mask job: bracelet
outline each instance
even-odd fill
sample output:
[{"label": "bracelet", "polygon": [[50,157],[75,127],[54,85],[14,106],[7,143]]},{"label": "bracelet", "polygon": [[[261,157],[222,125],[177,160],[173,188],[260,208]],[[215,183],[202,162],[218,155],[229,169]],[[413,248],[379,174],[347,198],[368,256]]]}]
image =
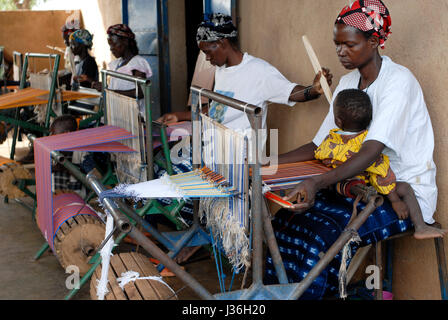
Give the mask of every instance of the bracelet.
[{"label": "bracelet", "polygon": [[313,98],[310,96],[310,92],[313,86],[308,86],[307,88],[306,86],[304,93],[305,101],[311,100]]}]

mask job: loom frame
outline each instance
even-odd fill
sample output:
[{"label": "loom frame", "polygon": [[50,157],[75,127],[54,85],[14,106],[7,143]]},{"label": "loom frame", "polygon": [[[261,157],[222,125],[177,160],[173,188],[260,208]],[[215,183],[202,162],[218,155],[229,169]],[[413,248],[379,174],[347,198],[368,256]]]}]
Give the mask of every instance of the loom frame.
[{"label": "loom frame", "polygon": [[[125,74],[110,70],[101,70],[103,85],[104,83],[102,94],[104,119],[105,118],[107,122],[107,99],[107,77],[109,76],[139,84],[144,87],[146,126],[146,134],[145,138],[146,142],[145,147],[147,167],[147,180],[153,180],[153,170],[148,168],[153,168],[155,162],[153,148],[153,137],[152,133],[156,127],[160,129],[160,134],[163,152],[166,164],[156,163],[163,166],[169,175],[173,173],[170,156],[170,151],[168,147],[168,140],[166,130],[166,125],[153,121],[151,107],[150,91],[151,81],[149,80]],[[164,206],[153,200],[149,200],[150,205],[145,206],[145,214],[162,214],[174,224],[179,231],[185,226],[177,218],[176,213],[180,211],[186,202],[174,200],[170,206]]]},{"label": "loom frame", "polygon": [[[110,70],[102,70],[101,72],[103,88],[102,89],[103,106],[104,106],[103,110],[105,122],[107,125],[107,112],[106,99],[108,86],[107,79],[108,76],[131,82],[138,84],[143,86],[144,99],[145,103],[146,129],[146,137],[145,135],[146,143],[146,155],[147,167],[152,169],[153,165],[153,152],[152,147],[153,143],[152,134],[152,128],[153,122],[152,117],[150,96],[151,92],[150,85],[151,87],[151,81],[147,79],[144,79],[126,74]],[[153,180],[153,170],[147,170],[147,180]]]},{"label": "loom frame", "polygon": [[[195,237],[204,233],[203,241],[207,243],[208,238],[199,225],[198,212],[198,201],[195,201],[194,225],[188,230],[177,234],[179,240],[173,242],[168,234],[160,234],[141,218],[144,212],[136,213],[120,200],[106,198],[103,203],[115,220],[119,234],[115,241],[117,245],[127,234],[155,258],[161,262],[160,266],[166,266],[194,291],[200,298],[208,300],[229,300],[289,299],[293,300],[299,298],[328,264],[337,254],[381,202],[382,198],[376,195],[371,196],[365,209],[349,224],[341,235],[301,283],[288,283],[270,221],[269,212],[262,194],[261,183],[260,164],[258,160],[256,164],[252,164],[252,173],[253,201],[252,220],[254,232],[253,243],[253,284],[247,289],[215,294],[214,295],[204,288],[199,282],[186,272],[172,259],[184,245],[199,245],[200,241],[192,244]],[[269,248],[273,254],[274,263],[279,275],[279,285],[264,285],[262,281],[262,260],[263,226]],[[252,112],[253,122],[256,128],[261,128],[261,118],[260,111],[254,107],[228,98],[204,89],[192,87],[192,91],[222,103],[231,103],[241,110]],[[84,175],[75,167],[57,152],[51,154],[53,159],[61,163],[79,179],[88,185],[99,195],[105,189],[94,172]],[[163,251],[144,235],[142,231],[135,227],[138,222],[166,247],[171,251],[167,254]],[[98,253],[90,260],[93,265],[89,271],[81,280],[81,286],[87,281],[101,262],[101,258]],[[192,109],[192,120],[199,119],[199,109],[197,103]],[[79,289],[73,289],[66,298],[70,300]],[[200,138],[193,129],[193,141],[200,141]]]},{"label": "loom frame", "polygon": [[58,79],[57,75],[60,61],[60,54],[31,53],[26,53],[25,56],[22,68],[22,72],[20,80],[19,90],[26,88],[26,75],[28,68],[29,58],[43,58],[54,59],[52,78],[50,87],[44,127],[24,121],[19,120],[19,116],[21,107],[16,108],[14,118],[2,115],[0,115],[0,121],[4,121],[13,125],[14,129],[13,138],[10,155],[10,159],[14,160],[15,151],[17,139],[18,139],[19,127],[39,132],[45,135],[49,134],[50,117],[55,114],[52,109],[53,101],[55,97],[56,87]]},{"label": "loom frame", "polygon": [[[131,237],[149,253],[160,261],[159,268],[164,266],[168,268],[186,284],[200,297],[207,300],[250,300],[283,299],[294,300],[300,297],[329,263],[338,253],[375,209],[382,202],[382,198],[378,196],[371,196],[365,209],[356,217],[301,283],[288,283],[286,275],[271,224],[268,209],[262,194],[261,166],[258,160],[252,166],[252,175],[253,199],[252,220],[254,232],[253,239],[253,282],[249,288],[225,293],[212,294],[171,259],[186,245],[198,245],[198,243],[192,244],[199,234],[204,233],[203,241],[207,242],[207,236],[199,225],[198,212],[198,200],[195,201],[194,224],[189,230],[180,233],[180,240],[173,242],[168,234],[161,234],[142,221],[137,215],[120,200],[105,199],[104,205],[111,213],[119,227],[119,235],[114,243],[119,243],[127,234]],[[193,86],[191,89],[193,93],[205,96],[222,103],[235,105],[235,109],[252,113],[253,118],[251,122],[255,128],[261,128],[261,109],[198,87]],[[262,281],[262,260],[263,226],[268,246],[272,254],[280,285],[264,285]],[[134,226],[138,222],[159,241],[171,251],[167,254],[161,250],[139,230]],[[104,190],[97,177],[91,172],[85,176],[84,180],[99,194]],[[101,258],[96,254],[96,260],[92,259],[93,266],[81,280],[81,285],[85,283],[92,274],[94,270],[101,262]],[[198,103],[192,107],[192,120],[199,119],[199,112]],[[197,126],[193,131],[193,147],[202,139],[196,134]],[[78,290],[73,289],[65,299],[71,299]],[[52,157],[57,160],[57,152]],[[70,171],[72,166],[66,166]],[[132,217],[131,222],[128,217]]]}]

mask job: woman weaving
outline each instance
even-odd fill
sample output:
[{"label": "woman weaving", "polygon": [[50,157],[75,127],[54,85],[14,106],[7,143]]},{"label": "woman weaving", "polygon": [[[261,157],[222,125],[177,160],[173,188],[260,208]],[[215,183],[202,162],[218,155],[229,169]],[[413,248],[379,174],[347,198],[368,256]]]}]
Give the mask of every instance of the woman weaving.
[{"label": "woman weaving", "polygon": [[70,35],[70,47],[73,54],[79,57],[79,60],[75,67],[75,73],[72,78],[71,86],[73,91],[79,89],[79,86],[90,88],[93,82],[98,81],[98,67],[94,57],[92,57],[88,51],[92,49],[93,43],[93,37],[88,30],[80,29],[82,30],[77,30]]},{"label": "woman weaving", "polygon": [[[352,178],[370,166],[382,152],[390,158],[390,165],[398,180],[408,183],[414,192],[426,223],[430,225],[434,223],[433,215],[436,208],[437,190],[435,179],[436,169],[433,159],[434,138],[431,122],[419,83],[408,69],[393,62],[389,57],[380,55],[377,47],[383,47],[390,32],[391,18],[388,10],[381,0],[357,0],[350,6],[345,7],[338,16],[334,26],[334,41],[339,60],[346,69],[353,71],[342,77],[335,91],[334,96],[343,90],[352,88],[364,90],[370,97],[373,107],[373,115],[369,130],[360,150],[344,163],[327,173],[303,181],[284,198],[292,201],[297,200],[293,210],[306,213],[299,214],[286,210],[281,210],[277,213],[273,223],[281,252],[292,252],[282,255],[290,282],[300,282],[319,259],[318,252],[325,252],[337,238],[346,225],[351,215],[353,200],[324,192],[320,190],[345,179]],[[408,219],[400,221],[389,203],[385,202],[383,206],[376,210],[358,232],[363,245],[379,241],[406,230],[413,226]],[[279,157],[279,164],[313,159],[315,150],[327,136],[331,129],[336,128],[333,106],[331,104],[329,112],[312,142]],[[336,293],[338,272],[341,258],[339,254],[320,275],[302,298],[319,299],[324,295]],[[276,278],[271,258],[267,257],[265,280],[268,283],[276,283]]]},{"label": "woman weaving", "polygon": [[[148,62],[143,57],[139,55],[139,50],[135,39],[135,35],[131,29],[125,24],[117,24],[109,27],[107,31],[108,37],[108,44],[113,55],[116,59],[109,63],[108,69],[114,71],[138,77],[145,79],[149,79],[153,74]],[[145,115],[144,108],[143,93],[139,86],[137,88],[137,96],[136,93],[136,87],[134,83],[116,78],[111,78],[107,88],[120,94],[139,99],[139,108],[143,116]],[[99,91],[103,90],[101,82],[94,82],[91,86]]]},{"label": "woman weaving", "polygon": [[[297,102],[305,102],[319,97],[323,92],[320,83],[321,71],[316,75],[312,85],[307,87],[290,82],[274,67],[265,61],[242,52],[238,46],[238,32],[232,21],[232,17],[217,13],[212,15],[209,21],[202,22],[198,27],[196,39],[200,50],[205,53],[207,61],[216,66],[214,91],[227,96],[262,108],[263,112],[262,128],[266,128],[267,106],[269,102],[293,106]],[[251,128],[247,117],[243,112],[232,109],[217,103],[212,103],[209,109],[203,107],[203,112],[208,112],[211,117],[229,128],[241,130],[246,130]],[[158,120],[165,124],[187,120],[191,120],[191,111],[167,113]],[[328,69],[323,68],[323,74],[331,86],[332,76]]]},{"label": "woman weaving", "polygon": [[[196,38],[200,49],[205,53],[207,60],[216,67],[214,92],[261,107],[263,111],[262,120],[262,128],[266,129],[266,119],[268,102],[286,104],[292,106],[297,102],[303,102],[317,98],[323,93],[320,83],[321,72],[316,75],[312,85],[307,87],[290,82],[274,67],[265,61],[242,52],[237,45],[238,39],[238,32],[232,21],[232,17],[219,14],[213,14],[209,21],[204,21],[199,25]],[[203,108],[204,113],[208,112],[210,117],[229,128],[245,132],[251,129],[247,116],[242,112],[212,101],[210,108]],[[187,111],[164,114],[158,121],[166,124],[180,121],[191,120],[191,112]],[[184,156],[184,161],[174,167],[174,171],[178,173],[192,170],[190,155]],[[323,73],[330,85],[332,76],[328,69],[323,69]],[[165,171],[156,170],[156,175],[161,176]]]},{"label": "woman weaving", "polygon": [[[269,103],[277,103],[292,106],[297,102],[305,102],[319,97],[323,92],[320,83],[321,71],[316,75],[312,85],[306,87],[289,81],[273,66],[263,60],[242,52],[238,46],[238,32],[230,16],[217,13],[211,16],[209,21],[204,21],[198,26],[196,39],[199,47],[204,53],[212,65],[216,66],[214,91],[221,94],[262,108],[262,129],[266,128],[267,107]],[[248,134],[251,129],[248,117],[242,112],[212,101],[210,108],[203,107],[203,112],[208,113],[210,117],[229,128]],[[179,150],[179,162],[173,166],[174,172],[179,173],[192,170],[191,155],[187,145],[187,154],[182,154],[183,150]],[[180,121],[191,120],[191,112],[185,111],[165,114],[158,121],[166,124]],[[192,224],[192,203],[188,201],[181,211],[182,217],[188,224]],[[332,82],[332,75],[329,70],[324,68],[323,73],[330,86]],[[155,175],[160,178],[166,171],[155,165]],[[172,200],[167,198],[158,200],[168,206]],[[263,136],[263,147],[267,136]]]}]

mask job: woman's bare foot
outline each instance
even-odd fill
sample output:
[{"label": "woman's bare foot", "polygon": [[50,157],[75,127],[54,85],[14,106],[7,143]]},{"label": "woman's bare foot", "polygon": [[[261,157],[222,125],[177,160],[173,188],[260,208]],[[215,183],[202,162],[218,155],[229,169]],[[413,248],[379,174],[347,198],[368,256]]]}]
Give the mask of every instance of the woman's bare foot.
[{"label": "woman's bare foot", "polygon": [[423,226],[416,228],[415,227],[414,238],[421,240],[422,239],[428,239],[442,237],[448,232],[444,229],[440,229],[426,225]]}]

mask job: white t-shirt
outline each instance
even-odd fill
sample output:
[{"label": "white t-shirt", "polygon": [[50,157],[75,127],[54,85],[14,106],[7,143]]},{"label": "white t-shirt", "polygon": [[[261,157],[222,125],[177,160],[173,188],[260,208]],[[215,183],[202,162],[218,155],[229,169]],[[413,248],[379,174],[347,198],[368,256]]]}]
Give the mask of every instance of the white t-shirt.
[{"label": "white t-shirt", "polygon": [[[373,108],[372,121],[370,125],[368,134],[365,140],[377,140],[386,146],[383,152],[390,158],[391,168],[394,172],[398,181],[404,181],[411,185],[415,193],[422,211],[424,221],[430,224],[434,223],[433,215],[436,209],[437,201],[436,168],[433,158],[434,142],[434,136],[431,122],[420,85],[412,73],[406,68],[393,62],[389,57],[383,56],[381,70],[376,80],[365,90],[371,99]],[[331,103],[329,112],[313,140],[314,144],[320,145],[330,130],[337,127],[334,121],[333,106]],[[355,70],[342,77],[333,95],[334,98],[343,89],[358,88],[360,76],[359,70]]]},{"label": "white t-shirt", "polygon": [[[142,57],[143,56],[135,55],[125,66],[121,66],[123,59],[119,58],[110,62],[108,66],[109,70],[110,70],[130,75],[132,75],[132,70],[136,70],[141,72],[145,74],[148,80],[152,75],[152,71],[147,60]],[[113,90],[120,90],[124,91],[136,89],[135,83],[130,81],[119,79],[111,76],[108,89]],[[138,102],[140,111],[144,117],[145,115],[145,110],[144,99],[139,99]]]},{"label": "white t-shirt", "polygon": [[[119,58],[110,62],[108,66],[109,70],[110,70],[130,75],[132,75],[132,70],[136,70],[146,74],[146,79],[149,79],[152,75],[152,71],[147,60],[140,56],[136,54],[125,66],[121,66],[123,59]],[[123,90],[123,91],[135,89],[135,83],[128,81],[112,77],[108,86],[109,89],[114,90]]]},{"label": "white t-shirt", "polygon": [[[266,125],[267,107],[269,102],[293,106],[296,102],[289,101],[289,97],[296,84],[289,81],[274,67],[264,60],[257,58],[245,53],[242,62],[236,66],[228,67],[216,67],[215,78],[214,92],[257,106],[262,108],[262,128],[266,130]],[[209,113],[210,117],[228,127],[241,132],[251,129],[250,123],[246,114],[241,111],[229,107],[213,101],[210,106]],[[266,134],[263,135],[263,146],[266,140]]]}]

